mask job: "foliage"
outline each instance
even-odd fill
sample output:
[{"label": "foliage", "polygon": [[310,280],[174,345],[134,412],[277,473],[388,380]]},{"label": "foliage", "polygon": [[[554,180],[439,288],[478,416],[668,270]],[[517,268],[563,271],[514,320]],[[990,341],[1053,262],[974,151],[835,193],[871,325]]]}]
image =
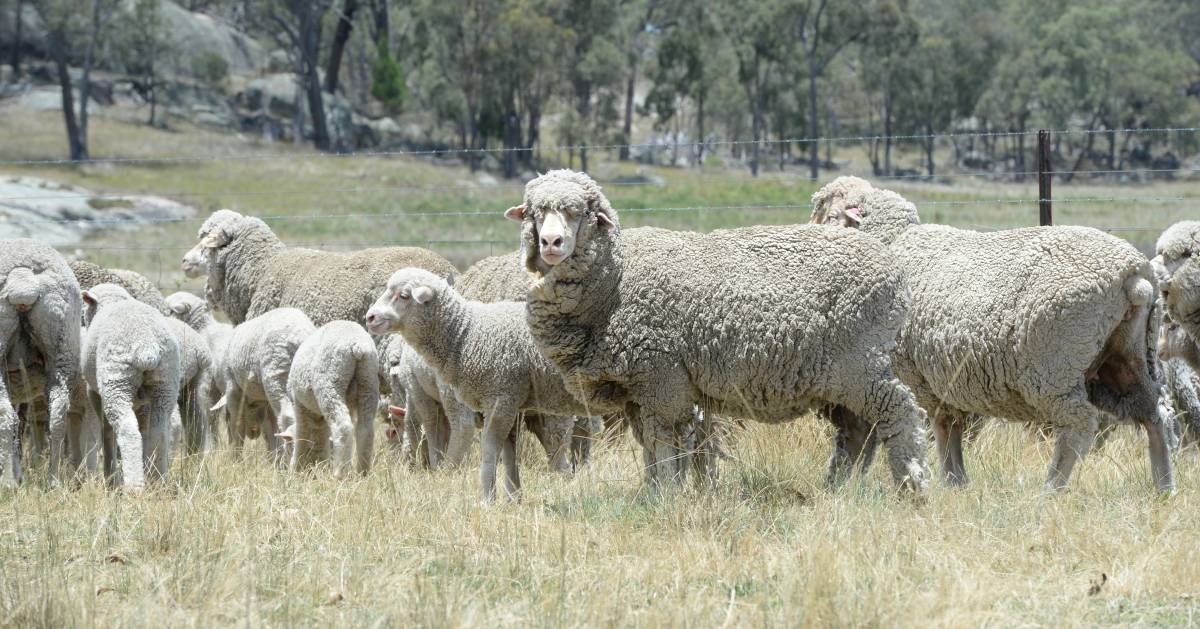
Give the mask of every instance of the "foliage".
[{"label": "foliage", "polygon": [[229,70],[228,63],[224,57],[215,52],[205,52],[194,57],[192,65],[192,72],[200,80],[211,85],[217,86],[223,84],[228,77]]},{"label": "foliage", "polygon": [[376,100],[380,101],[389,112],[396,113],[402,108],[406,95],[406,86],[402,67],[392,56],[385,43],[381,41],[377,47],[378,53],[372,67],[372,80],[370,93]]}]

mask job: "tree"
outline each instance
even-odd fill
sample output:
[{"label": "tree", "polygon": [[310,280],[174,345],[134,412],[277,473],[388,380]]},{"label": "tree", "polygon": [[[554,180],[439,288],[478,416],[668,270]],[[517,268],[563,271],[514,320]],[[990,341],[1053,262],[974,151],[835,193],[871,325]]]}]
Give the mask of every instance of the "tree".
[{"label": "tree", "polygon": [[381,103],[390,112],[394,113],[399,111],[403,105],[406,94],[405,81],[402,68],[398,62],[393,59],[382,38],[377,48],[377,56],[372,68],[372,74],[371,95]]},{"label": "tree", "polygon": [[656,53],[656,63],[650,75],[653,85],[646,99],[647,110],[653,112],[659,126],[669,124],[678,116],[682,98],[690,100],[695,108],[695,148],[693,157],[697,166],[703,163],[705,150],[707,107],[714,87],[713,83],[724,69],[720,64],[719,51],[722,45],[718,30],[704,4],[687,0],[681,0],[664,8],[673,19],[661,25],[662,31]]},{"label": "tree", "polygon": [[625,0],[620,8],[621,15],[630,17],[630,24],[627,28],[628,42],[626,46],[627,70],[621,143],[619,150],[619,159],[626,162],[630,156],[629,144],[632,140],[632,122],[634,110],[634,99],[640,64],[645,51],[646,32],[654,17],[655,12],[659,7],[661,0]]},{"label": "tree", "polygon": [[[62,95],[62,107],[68,140],[70,159],[76,162],[89,159],[88,136],[88,108],[91,86],[90,78],[96,59],[97,51],[102,39],[106,35],[107,27],[117,8],[117,0],[90,0],[87,12],[81,15],[74,3],[67,0],[37,0],[34,5],[46,27],[47,46],[54,61]],[[83,67],[79,90],[78,115],[74,99],[74,88],[69,72],[70,51],[76,49],[70,44],[83,40]]]},{"label": "tree", "polygon": [[336,148],[329,133],[325,110],[323,93],[318,70],[323,15],[329,10],[331,0],[270,0],[264,9],[264,17],[279,43],[292,50],[298,88],[297,97],[297,115],[295,137],[300,138],[302,127],[299,123],[302,110],[300,104],[302,93],[311,119],[314,146],[320,151],[342,150],[340,137]]},{"label": "tree", "polygon": [[134,78],[135,86],[150,105],[148,124],[155,125],[158,95],[161,78],[159,74],[161,61],[176,53],[165,27],[161,12],[161,0],[136,0],[129,14],[121,21],[117,45],[122,62],[127,70]]},{"label": "tree", "polygon": [[10,63],[13,73],[12,80],[14,83],[20,80],[22,74],[21,67],[21,50],[23,43],[23,18],[24,0],[15,0],[14,7],[13,40],[10,50]]},{"label": "tree", "polygon": [[[614,90],[619,88],[623,55],[615,43],[613,28],[618,22],[618,0],[592,0],[568,3],[560,16],[559,24],[566,34],[564,61],[567,81],[570,85],[584,145],[594,142],[598,131],[605,128],[616,116],[614,109],[616,98]],[[583,145],[580,149],[581,170],[588,170],[588,149]]]},{"label": "tree", "polygon": [[341,10],[337,13],[337,25],[329,56],[324,87],[326,93],[335,94],[339,83],[339,74],[346,43],[349,39],[352,31],[355,15],[359,6],[358,0],[344,0]]}]

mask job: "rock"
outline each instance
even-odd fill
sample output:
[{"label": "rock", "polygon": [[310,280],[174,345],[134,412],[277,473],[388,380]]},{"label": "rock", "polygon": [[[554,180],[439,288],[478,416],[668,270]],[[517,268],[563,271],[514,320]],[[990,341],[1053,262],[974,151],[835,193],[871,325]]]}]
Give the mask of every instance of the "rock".
[{"label": "rock", "polygon": [[136,229],[148,222],[188,218],[196,213],[195,209],[165,198],[145,195],[98,195],[86,189],[29,176],[0,175],[0,239],[28,237],[57,246],[68,245],[84,239],[88,234],[101,229]]}]

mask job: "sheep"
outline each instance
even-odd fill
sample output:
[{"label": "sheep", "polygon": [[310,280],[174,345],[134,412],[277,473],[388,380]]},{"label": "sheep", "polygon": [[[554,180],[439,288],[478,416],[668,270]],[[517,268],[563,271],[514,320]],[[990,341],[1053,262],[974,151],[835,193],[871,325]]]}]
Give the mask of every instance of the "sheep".
[{"label": "sheep", "polygon": [[343,478],[349,468],[351,451],[355,450],[357,470],[364,475],[369,471],[373,455],[374,433],[373,419],[379,399],[378,358],[374,341],[359,324],[346,321],[332,321],[317,329],[302,342],[295,354],[287,384],[288,393],[297,420],[279,436],[292,444],[291,469],[296,470],[308,468],[317,462],[329,459],[332,445],[332,464],[336,477]]},{"label": "sheep", "polygon": [[240,451],[245,437],[260,431],[277,465],[282,466],[288,462],[288,447],[276,436],[288,429],[296,417],[286,388],[293,358],[301,343],[316,329],[306,314],[295,308],[278,308],[254,317],[235,327],[227,348],[222,367],[223,395],[210,410],[214,412],[224,409],[228,415],[233,446]]},{"label": "sheep", "polygon": [[164,298],[156,286],[147,278],[133,271],[122,269],[108,269],[83,260],[71,260],[69,265],[77,280],[81,290],[87,290],[98,284],[105,283],[115,284],[122,287],[137,300],[152,306],[161,313],[165,315],[169,314]]},{"label": "sheep", "polygon": [[1154,280],[1149,261],[1127,242],[1094,229],[1078,227],[1040,227],[981,233],[939,225],[921,225],[915,207],[894,192],[878,189],[857,177],[839,177],[813,194],[812,222],[853,227],[877,238],[895,253],[912,290],[912,306],[898,336],[892,359],[897,375],[914,390],[923,408],[930,410],[944,479],[955,486],[968,482],[961,451],[965,419],[974,413],[1033,423],[1048,421],[1059,429],[1046,481],[1049,490],[1065,489],[1074,466],[1092,447],[1102,411],[1147,428],[1153,482],[1165,493],[1173,490],[1173,473],[1163,424],[1157,417],[1158,389],[1152,379],[1148,341],[1157,330],[1157,321],[1151,315]]},{"label": "sheep", "polygon": [[198,244],[185,255],[185,269],[192,273],[207,268],[207,297],[213,306],[223,311],[232,323],[239,324],[275,308],[290,307],[301,309],[316,326],[335,320],[360,321],[377,293],[385,286],[388,275],[397,268],[415,266],[427,269],[443,277],[452,277],[456,269],[446,260],[429,250],[407,247],[377,248],[345,253],[287,247],[262,220],[223,209],[211,216],[200,228]]},{"label": "sheep", "polygon": [[[203,337],[207,345],[212,361],[208,386],[209,397],[214,399],[205,400],[205,409],[209,408],[223,393],[224,382],[222,377],[225,352],[233,333],[233,325],[216,321],[204,299],[187,292],[176,292],[164,299],[172,317],[184,322]],[[213,413],[209,422],[209,433],[214,444],[217,433],[216,426],[229,422],[225,416],[225,408],[217,413]]]},{"label": "sheep", "polygon": [[[40,366],[44,374],[43,395],[48,402],[50,442],[50,481],[57,484],[66,427],[65,420],[79,363],[80,349],[79,324],[82,311],[82,298],[78,283],[65,260],[52,248],[28,239],[0,240],[0,359],[8,360],[9,348],[18,343],[25,343],[40,356]],[[22,477],[17,437],[18,418],[10,397],[6,378],[0,378],[0,487],[16,487]]]},{"label": "sheep", "polygon": [[134,299],[120,285],[101,283],[83,292],[83,298],[95,315],[90,318],[83,348],[82,368],[89,390],[89,403],[96,417],[103,417],[103,444],[105,456],[105,474],[111,478],[116,455],[120,454],[122,486],[128,491],[141,491],[148,475],[151,480],[165,481],[171,455],[172,421],[180,391],[181,373],[181,347],[166,319],[152,307]]},{"label": "sheep", "polygon": [[1165,279],[1160,286],[1166,313],[1179,327],[1190,340],[1192,348],[1183,348],[1183,337],[1179,338],[1180,346],[1177,352],[1195,370],[1200,371],[1200,221],[1181,221],[1166,229],[1156,243],[1156,264],[1161,266]]},{"label": "sheep", "polygon": [[[7,353],[5,378],[11,400],[24,427],[20,429],[22,448],[22,470],[44,457],[49,445],[49,411],[45,394],[45,368],[43,356],[30,346],[27,339],[17,334]],[[70,401],[64,418],[66,437],[65,448],[72,468],[78,473],[94,472],[96,468],[96,449],[99,443],[98,435],[91,432],[85,432],[86,388],[76,371],[70,390]]]},{"label": "sheep", "polygon": [[[691,423],[694,406],[725,415],[775,423],[791,420],[818,404],[837,403],[870,417],[888,452],[893,480],[902,491],[925,494],[927,483],[922,415],[911,392],[893,376],[888,350],[908,308],[908,292],[894,258],[880,242],[852,230],[811,225],[755,227],[700,234],[649,229],[626,242],[615,211],[590,176],[557,169],[528,182],[523,203],[504,213],[520,223],[526,268],[537,277],[527,293],[527,321],[540,350],[562,373],[570,390],[593,410],[624,410],[642,437],[644,466],[650,483],[680,477],[675,454],[687,428],[700,430],[696,440],[705,441],[713,422]],[[835,276],[826,272],[832,264],[842,270]]]},{"label": "sheep", "polygon": [[433,470],[444,465],[454,467],[461,463],[473,441],[476,428],[475,413],[458,399],[456,392],[420,354],[405,343],[401,334],[391,334],[387,343],[395,365],[393,369],[393,391],[404,391],[405,407],[403,446],[404,456],[412,465],[421,462]]},{"label": "sheep", "polygon": [[189,454],[199,453],[205,448],[209,430],[210,383],[213,377],[212,370],[214,362],[207,342],[203,336],[184,322],[174,318],[166,318],[166,324],[180,345],[180,394],[178,402],[179,421],[183,430],[181,437],[185,451]]},{"label": "sheep", "polygon": [[587,414],[585,408],[570,395],[557,371],[538,352],[523,318],[524,306],[518,302],[481,303],[464,299],[446,281],[423,269],[407,268],[395,272],[366,316],[367,329],[375,335],[398,331],[438,374],[442,381],[453,388],[457,399],[484,416],[480,478],[482,499],[494,501],[497,459],[504,460],[507,495],[519,499],[520,481],[516,458],[517,416],[522,411],[538,411],[555,415]]}]

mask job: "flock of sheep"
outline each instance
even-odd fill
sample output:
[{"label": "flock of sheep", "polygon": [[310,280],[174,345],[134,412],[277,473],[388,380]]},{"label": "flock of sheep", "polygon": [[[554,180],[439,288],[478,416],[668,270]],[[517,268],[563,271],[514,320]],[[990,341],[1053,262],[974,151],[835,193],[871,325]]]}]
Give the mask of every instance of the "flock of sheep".
[{"label": "flock of sheep", "polygon": [[288,247],[259,219],[223,209],[208,217],[182,267],[190,277],[206,276],[206,298],[180,292],[165,298],[139,274],[65,259],[49,247],[30,240],[0,241],[0,483],[19,484],[23,460],[48,454],[51,484],[103,469],[107,479],[133,491],[165,476],[176,450],[203,456],[224,431],[232,448],[261,437],[277,465],[298,470],[326,461],[338,477],[372,467],[376,416],[409,463],[433,468],[460,464],[480,431],[482,498],[494,500],[499,466],[510,498],[521,492],[515,445],[522,426],[537,436],[553,469],[567,474],[588,459],[590,443],[613,421],[629,427],[641,448],[648,482],[674,482],[690,471],[712,483],[729,421],[788,422],[814,408],[836,428],[827,481],[832,484],[869,465],[882,442],[894,482],[903,491],[922,494],[929,488],[926,433],[932,427],[942,478],[951,485],[967,482],[962,442],[986,416],[1050,428],[1058,434],[1046,482],[1051,490],[1066,487],[1073,468],[1109,425],[1137,424],[1147,437],[1153,482],[1164,492],[1174,491],[1171,451],[1200,435],[1200,234],[1200,221],[1181,221],[1162,234],[1152,261],[1121,239],[1087,227],[1053,227],[977,232],[921,223],[913,203],[856,177],[839,177],[814,194],[811,224],[720,230],[705,234],[650,228],[621,229],[617,213],[590,176],[558,169],[528,182],[523,203],[504,214],[521,224],[521,249],[483,260],[461,274],[444,258],[420,248],[388,247],[343,254]]}]

